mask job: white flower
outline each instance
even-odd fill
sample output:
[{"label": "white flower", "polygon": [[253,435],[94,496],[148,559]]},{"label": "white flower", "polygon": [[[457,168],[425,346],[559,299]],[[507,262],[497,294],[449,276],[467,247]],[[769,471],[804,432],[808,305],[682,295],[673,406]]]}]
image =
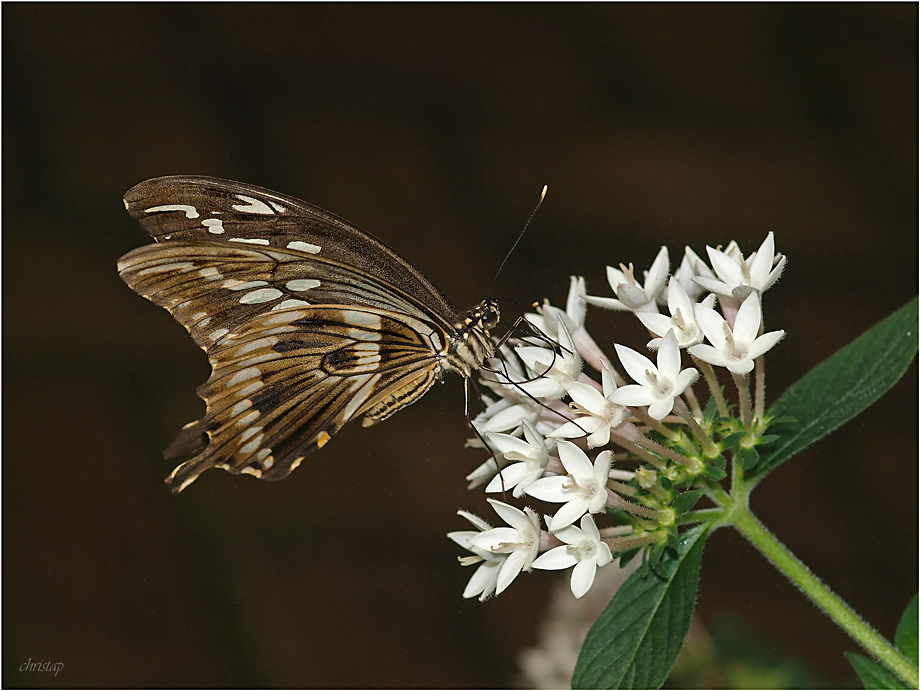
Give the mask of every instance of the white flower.
[{"label": "white flower", "polygon": [[564,504],[551,519],[547,518],[547,527],[554,532],[571,524],[587,512],[598,513],[606,506],[608,495],[606,485],[612,461],[612,453],[608,451],[600,452],[592,465],[585,453],[571,442],[560,440],[557,448],[560,459],[568,475],[564,476],[544,477],[529,485],[524,491],[529,495],[544,501]]},{"label": "white flower", "polygon": [[560,570],[574,566],[571,581],[572,594],[577,598],[581,598],[590,588],[594,582],[597,568],[610,564],[613,558],[609,546],[601,540],[599,531],[591,515],[586,515],[581,518],[580,528],[571,525],[554,532],[554,535],[567,544],[552,549],[539,556],[533,563],[534,568],[549,570]]},{"label": "white flower", "polygon": [[521,402],[521,399],[527,399],[514,382],[526,381],[531,378],[524,365],[516,355],[514,350],[506,343],[501,348],[497,357],[489,359],[484,367],[480,369],[481,381],[504,399],[510,398],[512,403]]},{"label": "white flower", "polygon": [[620,265],[620,271],[607,265],[607,276],[609,284],[616,295],[617,299],[594,296],[584,296],[588,303],[608,309],[637,312],[642,311],[657,311],[655,301],[665,284],[669,271],[669,262],[667,248],[662,246],[651,267],[645,274],[645,283],[641,287],[635,277],[632,264],[627,267]]},{"label": "white flower", "polygon": [[502,470],[500,474],[495,476],[486,488],[485,492],[504,492],[513,487],[513,497],[520,498],[524,493],[524,489],[542,476],[549,459],[549,453],[544,439],[539,435],[530,422],[524,420],[522,426],[527,441],[505,434],[488,434],[488,440],[509,461],[516,461]]},{"label": "white flower", "polygon": [[517,355],[533,374],[532,381],[521,382],[516,385],[533,397],[554,399],[559,398],[565,394],[564,384],[577,379],[581,371],[582,364],[567,326],[561,317],[557,317],[559,351],[535,346],[525,346],[516,348]]},{"label": "white flower", "polygon": [[[638,313],[637,316],[650,332],[660,337],[650,340],[646,347],[654,349],[659,348],[662,340],[661,336],[669,331],[673,330],[677,339],[677,343],[680,348],[685,348],[702,342],[704,337],[702,331],[697,325],[694,314],[693,303],[680,282],[672,278],[668,287],[668,308],[672,318],[658,313]],[[702,303],[711,307],[715,301],[715,295],[710,295]]]},{"label": "white flower", "polygon": [[476,547],[470,543],[469,539],[480,534],[480,531],[490,530],[491,526],[484,520],[473,514],[463,511],[458,511],[458,515],[463,516],[479,530],[473,531],[457,531],[448,533],[448,537],[463,548],[473,553],[476,556],[461,557],[460,561],[463,566],[479,564],[463,592],[463,598],[471,598],[478,595],[482,602],[494,593],[500,568],[506,559],[508,555],[495,553]]},{"label": "white flower", "polygon": [[567,422],[548,434],[552,438],[577,438],[588,434],[587,443],[589,448],[603,447],[609,443],[610,431],[620,426],[628,418],[628,410],[623,406],[612,402],[611,397],[617,388],[612,369],[607,361],[602,361],[603,394],[591,385],[578,382],[571,382],[565,385],[566,391],[572,399],[576,410],[585,414],[573,421]]},{"label": "white flower", "polygon": [[695,277],[695,281],[708,290],[722,296],[745,300],[752,291],[765,292],[777,281],[786,263],[786,257],[782,255],[774,256],[774,233],[770,231],[758,250],[752,254],[745,260],[736,245],[728,247],[725,252],[707,246],[707,252],[718,279],[703,276]]},{"label": "white flower", "polygon": [[622,365],[637,384],[620,387],[611,397],[614,402],[630,406],[648,406],[649,415],[657,420],[661,420],[670,413],[673,408],[675,398],[683,393],[700,376],[696,369],[691,368],[680,370],[680,352],[673,330],[669,330],[662,340],[657,357],[657,367],[647,358],[633,350],[619,344],[615,346]]},{"label": "white flower", "polygon": [[696,320],[712,345],[695,345],[688,349],[692,355],[710,364],[728,368],[731,372],[741,375],[749,373],[754,368],[754,360],[767,352],[784,337],[786,331],[780,330],[757,336],[761,324],[762,314],[759,295],[753,291],[744,301],[735,317],[734,328],[730,328],[726,321],[714,310],[698,303],[695,307]]},{"label": "white flower", "polygon": [[584,277],[571,276],[565,311],[553,306],[546,300],[542,306],[538,307],[539,314],[528,313],[524,316],[546,335],[558,341],[557,319],[560,318],[566,324],[575,346],[576,351],[590,363],[596,369],[600,369],[604,355],[585,328],[585,320],[587,309],[587,304],[585,298],[586,289]]},{"label": "white flower", "polygon": [[681,286],[692,301],[696,303],[705,291],[693,278],[700,276],[712,278],[716,278],[716,276],[704,261],[687,245],[680,265],[673,277],[677,279]]},{"label": "white flower", "polygon": [[488,501],[497,513],[510,527],[493,528],[467,538],[469,545],[500,555],[508,555],[499,568],[496,581],[495,595],[502,593],[522,570],[529,570],[540,546],[541,531],[538,517],[532,509],[527,508],[523,511],[505,503],[490,499]]}]

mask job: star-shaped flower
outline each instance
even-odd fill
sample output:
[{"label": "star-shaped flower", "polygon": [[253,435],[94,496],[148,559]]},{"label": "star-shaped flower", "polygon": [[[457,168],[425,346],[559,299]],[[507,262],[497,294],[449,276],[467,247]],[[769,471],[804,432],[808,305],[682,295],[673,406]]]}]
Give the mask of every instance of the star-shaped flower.
[{"label": "star-shaped flower", "polygon": [[463,598],[470,598],[479,596],[480,601],[484,601],[494,593],[499,572],[501,566],[507,558],[507,554],[498,554],[475,546],[468,542],[470,538],[479,535],[481,531],[491,530],[491,525],[479,517],[464,511],[458,511],[458,514],[464,517],[478,529],[471,531],[456,531],[448,533],[448,537],[463,548],[473,553],[474,556],[460,557],[461,565],[468,566],[479,564],[463,592]]},{"label": "star-shaped flower", "polygon": [[683,393],[699,376],[698,371],[692,368],[680,370],[680,352],[673,330],[669,330],[661,342],[657,358],[658,362],[657,367],[648,358],[629,348],[618,344],[615,346],[621,362],[628,373],[637,384],[621,387],[610,397],[613,401],[622,405],[635,406],[648,406],[649,415],[657,420],[662,420],[672,411],[675,398]]},{"label": "star-shaped flower", "polygon": [[712,278],[717,278],[707,264],[687,245],[679,268],[674,273],[673,278],[676,278],[692,302],[697,302],[705,291],[694,279],[701,276]]},{"label": "star-shaped flower", "polygon": [[667,248],[662,246],[651,267],[645,274],[645,283],[640,286],[634,274],[634,269],[632,263],[627,267],[621,264],[619,270],[607,265],[607,280],[618,299],[595,296],[585,296],[586,302],[608,309],[637,312],[642,311],[658,311],[655,302],[665,284],[669,271],[669,262]]},{"label": "star-shaped flower", "polygon": [[564,504],[551,519],[547,517],[547,527],[554,532],[571,524],[587,512],[598,513],[606,506],[608,495],[606,486],[612,462],[612,453],[608,451],[600,452],[592,465],[585,452],[572,443],[560,439],[557,448],[560,460],[569,475],[544,477],[529,485],[525,490],[526,494],[544,501]]},{"label": "star-shaped flower", "polygon": [[565,322],[561,317],[557,317],[557,340],[561,347],[557,350],[535,346],[525,346],[516,348],[516,353],[533,374],[532,381],[522,381],[516,385],[532,396],[539,398],[557,399],[565,394],[564,384],[578,379],[582,366],[581,360]]},{"label": "star-shaped flower", "polygon": [[527,441],[505,434],[488,434],[488,440],[509,461],[516,461],[502,470],[500,474],[495,476],[486,488],[486,492],[503,492],[513,488],[513,496],[517,498],[523,496],[525,488],[542,476],[549,459],[549,452],[544,438],[540,436],[529,421],[523,420],[523,431]]},{"label": "star-shaped flower", "polygon": [[[638,313],[637,316],[646,328],[659,337],[651,340],[646,346],[653,349],[659,348],[662,340],[661,336],[673,329],[679,348],[685,348],[702,342],[704,337],[702,330],[697,325],[694,314],[693,303],[680,282],[672,278],[668,286],[668,308],[671,315],[671,319],[660,313]],[[715,295],[709,295],[702,303],[711,307],[715,301]]]},{"label": "star-shaped flower", "polygon": [[628,418],[628,410],[623,406],[612,402],[611,397],[617,389],[613,371],[608,362],[602,361],[603,394],[591,385],[578,382],[569,382],[564,387],[572,399],[574,409],[583,414],[573,421],[567,422],[548,434],[549,438],[576,438],[588,435],[587,444],[589,448],[603,447],[609,443],[610,431],[620,426]]},{"label": "star-shaped flower", "polygon": [[763,293],[771,287],[781,275],[787,259],[784,255],[774,256],[774,232],[770,231],[758,250],[752,254],[745,260],[740,252],[721,251],[707,246],[707,252],[718,279],[700,276],[693,280],[708,290],[722,296],[745,300],[752,291]]},{"label": "star-shaped flower", "polygon": [[558,340],[557,319],[561,318],[565,322],[574,343],[576,351],[590,364],[597,369],[601,368],[601,362],[604,358],[603,353],[585,328],[585,320],[587,309],[585,279],[581,277],[571,276],[565,311],[558,308],[545,301],[538,309],[539,314],[529,313],[525,315],[528,320],[550,338]]},{"label": "star-shaped flower", "polygon": [[688,349],[692,355],[710,364],[728,368],[731,372],[741,375],[749,373],[754,368],[754,360],[767,352],[784,337],[786,331],[780,330],[757,336],[761,326],[762,312],[758,292],[751,292],[741,305],[735,318],[733,329],[715,310],[700,304],[695,305],[696,319],[712,346],[703,344],[693,346]]},{"label": "star-shaped flower", "polygon": [[609,546],[601,540],[600,534],[591,514],[582,516],[579,528],[571,525],[554,532],[554,535],[567,544],[552,549],[539,556],[533,563],[533,568],[549,570],[560,570],[574,566],[570,584],[574,597],[581,598],[590,588],[594,582],[597,568],[610,564],[613,558]]},{"label": "star-shaped flower", "polygon": [[497,513],[510,527],[493,528],[467,538],[467,542],[474,547],[507,557],[499,568],[495,585],[495,595],[502,593],[523,569],[529,571],[540,547],[541,530],[538,515],[531,509],[527,508],[523,511],[500,501],[489,499],[488,501]]}]

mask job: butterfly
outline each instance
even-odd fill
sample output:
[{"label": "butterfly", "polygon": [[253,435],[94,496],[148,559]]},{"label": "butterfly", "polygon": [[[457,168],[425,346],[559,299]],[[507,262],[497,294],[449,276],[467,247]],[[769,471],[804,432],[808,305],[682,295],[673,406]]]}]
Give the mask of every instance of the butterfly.
[{"label": "butterfly", "polygon": [[333,214],[302,201],[252,185],[204,176],[167,176],[144,181],[125,193],[124,206],[156,243],[133,249],[118,260],[119,276],[137,293],[169,311],[206,353],[213,371],[197,393],[207,403],[204,418],[185,425],[163,454],[169,460],[195,455],[178,466],[166,480],[175,493],[184,489],[204,471],[216,467],[269,480],[280,480],[300,465],[307,455],[323,447],[346,422],[361,416],[365,427],[381,421],[416,401],[449,371],[468,380],[496,350],[489,331],[499,323],[499,305],[489,298],[468,312],[459,311],[420,271],[383,242]]}]

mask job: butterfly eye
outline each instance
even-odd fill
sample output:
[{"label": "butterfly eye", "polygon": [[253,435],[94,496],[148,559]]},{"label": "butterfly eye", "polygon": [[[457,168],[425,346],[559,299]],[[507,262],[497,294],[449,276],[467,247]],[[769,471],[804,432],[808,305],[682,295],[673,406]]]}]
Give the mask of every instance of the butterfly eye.
[{"label": "butterfly eye", "polygon": [[500,317],[498,307],[493,303],[486,303],[481,310],[480,315],[480,320],[483,326],[487,329],[494,328],[498,324]]}]

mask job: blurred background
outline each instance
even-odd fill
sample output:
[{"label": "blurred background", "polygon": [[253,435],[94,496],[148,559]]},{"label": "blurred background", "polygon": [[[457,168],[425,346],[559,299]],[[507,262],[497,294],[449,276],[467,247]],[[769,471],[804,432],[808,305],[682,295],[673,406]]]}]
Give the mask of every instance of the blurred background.
[{"label": "blurred background", "polygon": [[[122,209],[122,193],[145,178],[169,174],[203,174],[242,180],[302,198],[348,219],[399,249],[464,309],[478,302],[546,183],[547,199],[498,281],[497,294],[525,305],[544,297],[561,304],[571,274],[585,275],[590,293],[609,295],[603,266],[627,261],[646,269],[661,245],[669,245],[674,267],[687,243],[698,251],[736,239],[749,254],[772,228],[790,266],[766,299],[767,326],[789,332],[769,362],[769,400],[815,365],[912,298],[917,289],[917,5],[489,5],[3,4],[3,686],[250,686],[501,687],[519,683],[518,654],[536,642],[552,589],[567,574],[523,574],[503,596],[484,604],[459,597],[469,576],[445,532],[466,528],[458,507],[487,515],[483,493],[466,491],[463,477],[485,458],[467,448],[461,380],[454,377],[388,422],[368,430],[354,424],[280,484],[209,472],[180,496],[171,496],[162,479],[174,468],[160,454],[182,424],[204,413],[194,391],[210,373],[205,356],[167,313],[135,295],[116,276],[116,258],[149,239]],[[857,420],[772,473],[753,496],[753,510],[796,554],[888,638],[917,586],[917,364],[899,385]],[[856,684],[841,651],[857,647],[736,534],[720,530],[709,542],[703,562],[697,626],[740,626],[774,656],[796,660],[822,684]],[[645,343],[639,323],[626,316],[596,310],[587,323],[600,344]],[[17,671],[29,659],[64,662],[58,676]],[[513,319],[523,309],[506,302],[505,315]],[[704,683],[730,684],[717,674]]]}]

